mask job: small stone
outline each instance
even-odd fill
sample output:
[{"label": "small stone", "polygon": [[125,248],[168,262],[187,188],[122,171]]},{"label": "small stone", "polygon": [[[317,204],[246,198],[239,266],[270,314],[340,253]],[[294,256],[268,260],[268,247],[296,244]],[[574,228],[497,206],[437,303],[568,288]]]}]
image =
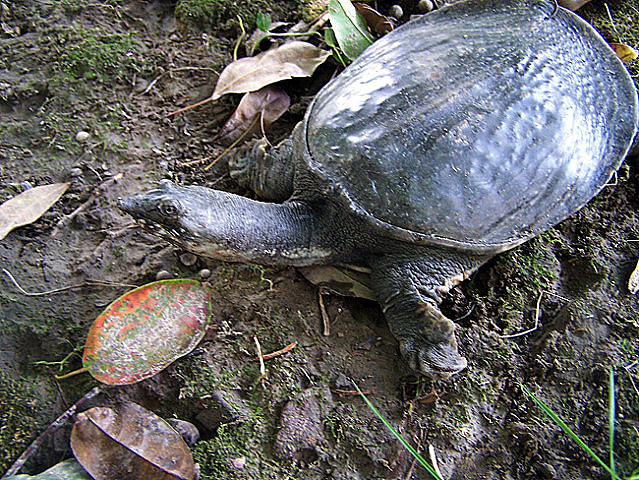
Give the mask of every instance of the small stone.
[{"label": "small stone", "polygon": [[82,175],[83,173],[82,169],[78,167],[73,167],[75,168],[70,169],[69,174],[72,177],[78,177]]},{"label": "small stone", "polygon": [[186,252],[179,255],[180,260],[183,265],[189,267],[195,265],[198,259],[197,256],[191,253],[187,252]]},{"label": "small stone", "polygon": [[90,133],[85,131],[78,131],[75,138],[77,142],[84,142],[89,139],[90,135]]},{"label": "small stone", "polygon": [[434,5],[432,1],[430,0],[420,0],[418,3],[417,8],[420,13],[427,13],[433,10],[434,9]]},{"label": "small stone", "polygon": [[397,20],[399,20],[403,15],[403,11],[400,5],[392,5],[389,10],[389,15]]},{"label": "small stone", "polygon": [[246,465],[246,457],[242,456],[242,457],[233,458],[231,459],[231,463],[234,468],[238,470],[244,470],[244,469]]},{"label": "small stone", "polygon": [[156,276],[156,280],[165,280],[173,278],[173,274],[167,270],[161,270],[157,272]]},{"label": "small stone", "polygon": [[199,432],[195,426],[191,423],[183,420],[171,418],[167,419],[167,423],[169,423],[183,439],[187,445],[192,446],[199,440],[200,436]]},{"label": "small stone", "polygon": [[199,274],[200,278],[204,279],[204,280],[208,279],[211,275],[211,270],[206,268],[199,270]]}]

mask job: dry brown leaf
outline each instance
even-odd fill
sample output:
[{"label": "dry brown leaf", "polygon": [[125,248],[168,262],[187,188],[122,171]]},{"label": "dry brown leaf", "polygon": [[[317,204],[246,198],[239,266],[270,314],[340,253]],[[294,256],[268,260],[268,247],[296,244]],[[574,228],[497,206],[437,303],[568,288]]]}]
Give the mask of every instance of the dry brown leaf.
[{"label": "dry brown leaf", "polygon": [[258,90],[264,86],[295,77],[304,77],[311,76],[316,68],[330,56],[330,52],[321,49],[309,43],[300,41],[292,41],[253,57],[246,57],[229,64],[221,73],[211,100],[216,99],[227,93],[244,93]]},{"label": "dry brown leaf", "polygon": [[182,439],[162,418],[134,403],[124,403],[114,409],[106,407],[96,407],[79,414],[71,432],[71,448],[77,460],[91,476],[97,480],[176,480],[195,480],[195,464],[190,451]]},{"label": "dry brown leaf", "polygon": [[0,205],[0,241],[12,230],[18,227],[29,224],[35,221],[55,203],[69,187],[70,183],[58,183],[56,184],[44,185],[31,188],[12,198]]},{"label": "dry brown leaf", "polygon": [[217,140],[222,144],[227,145],[232,143],[243,136],[247,136],[256,131],[266,130],[269,126],[284,114],[288,109],[290,105],[290,98],[282,89],[276,86],[269,85],[257,91],[247,93],[244,95],[235,111],[227,121],[217,136]]},{"label": "dry brown leaf", "polygon": [[376,33],[380,35],[383,35],[393,30],[393,26],[390,20],[386,17],[370,6],[362,3],[354,3],[353,5],[357,11],[364,19],[369,27]]},{"label": "dry brown leaf", "polygon": [[630,46],[625,44],[615,43],[610,43],[610,45],[620,58],[623,62],[627,63],[638,58],[639,54],[636,49]]}]

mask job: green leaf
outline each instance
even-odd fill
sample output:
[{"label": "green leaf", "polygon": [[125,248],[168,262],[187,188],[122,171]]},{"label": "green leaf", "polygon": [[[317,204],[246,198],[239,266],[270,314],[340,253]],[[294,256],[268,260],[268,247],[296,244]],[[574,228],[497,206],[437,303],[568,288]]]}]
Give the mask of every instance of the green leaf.
[{"label": "green leaf", "polygon": [[268,13],[264,14],[262,12],[258,12],[257,15],[256,20],[257,28],[262,31],[267,32],[269,31],[269,28],[272,22],[271,16]]},{"label": "green leaf", "polygon": [[354,60],[358,56],[370,45],[374,42],[374,38],[369,32],[366,24],[363,18],[356,10],[350,0],[330,0],[328,10],[331,23],[337,42],[344,53],[350,60]]},{"label": "green leaf", "polygon": [[128,384],[137,382],[156,374],[178,358],[192,351],[202,338],[211,315],[211,290],[196,280],[180,279],[154,282],[130,291],[109,305],[95,321],[88,335],[83,358],[83,366],[98,380],[107,384]]}]

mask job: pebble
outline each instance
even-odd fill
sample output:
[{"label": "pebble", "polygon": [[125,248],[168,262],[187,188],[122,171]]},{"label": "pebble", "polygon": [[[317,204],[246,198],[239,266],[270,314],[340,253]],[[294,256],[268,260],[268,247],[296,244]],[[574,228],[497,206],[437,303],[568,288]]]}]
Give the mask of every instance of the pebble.
[{"label": "pebble", "polygon": [[89,139],[90,135],[90,133],[85,131],[78,131],[75,138],[77,142],[84,142]]},{"label": "pebble", "polygon": [[397,20],[399,20],[403,15],[403,11],[400,5],[392,5],[389,10],[389,15]]},{"label": "pebble", "polygon": [[72,177],[78,177],[82,175],[83,173],[82,169],[78,167],[75,167],[70,169],[69,174]]},{"label": "pebble", "polygon": [[204,268],[199,271],[199,275],[202,279],[206,280],[207,279],[211,276],[211,271],[210,269]]},{"label": "pebble", "polygon": [[242,457],[233,458],[231,459],[231,463],[235,469],[242,471],[245,468],[246,464],[246,457],[242,456]]},{"label": "pebble", "polygon": [[198,259],[197,256],[191,253],[187,252],[186,252],[179,255],[180,262],[185,266],[189,267],[195,265]]},{"label": "pebble", "polygon": [[167,270],[161,270],[157,272],[156,276],[156,280],[165,280],[173,278],[173,274]]},{"label": "pebble", "polygon": [[432,1],[430,0],[420,0],[418,3],[417,8],[420,13],[427,13],[433,10],[434,9],[434,5]]},{"label": "pebble", "polygon": [[192,446],[200,439],[200,435],[198,430],[192,423],[179,419],[171,418],[166,420],[180,435],[183,439],[187,445]]}]

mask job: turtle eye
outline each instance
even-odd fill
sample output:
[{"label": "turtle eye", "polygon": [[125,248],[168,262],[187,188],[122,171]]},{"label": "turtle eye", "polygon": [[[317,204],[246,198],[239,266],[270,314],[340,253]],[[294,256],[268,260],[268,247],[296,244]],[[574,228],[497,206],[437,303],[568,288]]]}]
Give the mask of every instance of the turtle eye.
[{"label": "turtle eye", "polygon": [[162,214],[166,216],[175,216],[177,212],[177,211],[176,207],[171,204],[161,204],[159,208]]}]

